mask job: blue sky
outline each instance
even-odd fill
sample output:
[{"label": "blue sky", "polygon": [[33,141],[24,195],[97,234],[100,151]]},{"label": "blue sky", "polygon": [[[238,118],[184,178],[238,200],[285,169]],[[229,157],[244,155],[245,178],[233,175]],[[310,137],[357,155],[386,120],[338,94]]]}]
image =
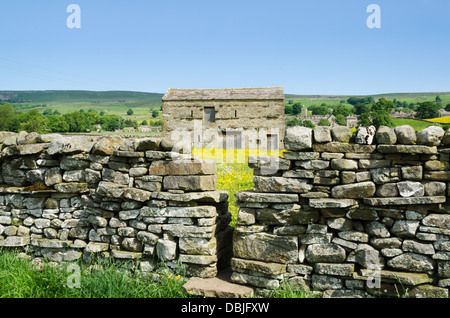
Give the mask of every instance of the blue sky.
[{"label": "blue sky", "polygon": [[[169,88],[215,88],[283,86],[286,94],[326,94],[359,95],[398,92],[450,92],[450,0],[308,0],[126,0],[16,0],[0,2],[0,36],[2,43],[0,54],[0,90],[49,90],[53,89],[86,90],[126,90],[163,93]],[[81,9],[81,29],[69,29],[65,22],[70,14],[65,11],[70,4],[77,4]],[[377,4],[381,9],[381,29],[370,29],[365,22],[370,14],[365,11],[370,4]]]}]

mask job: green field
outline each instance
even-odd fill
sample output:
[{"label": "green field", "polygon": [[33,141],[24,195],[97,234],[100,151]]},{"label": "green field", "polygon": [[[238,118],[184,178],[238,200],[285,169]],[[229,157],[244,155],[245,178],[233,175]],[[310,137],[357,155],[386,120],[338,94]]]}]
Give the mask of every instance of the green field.
[{"label": "green field", "polygon": [[[396,99],[402,102],[405,101],[408,103],[418,103],[426,101],[435,101],[436,96],[438,95],[442,98],[442,103],[445,105],[450,102],[450,92],[428,92],[426,93],[398,93],[386,94],[366,95],[369,96],[373,96],[375,100],[382,98],[392,100]],[[285,94],[285,98],[286,102],[292,100],[294,103],[299,102],[305,106],[318,105],[324,103],[328,105],[335,105],[339,104],[341,100],[347,101],[347,99],[355,96],[349,95],[307,95]],[[366,97],[361,95],[356,97]]]},{"label": "green field", "polygon": [[[47,109],[56,109],[62,114],[71,112],[82,109],[86,111],[90,109],[108,114],[118,115],[124,118],[133,120],[139,123],[144,120],[153,120],[151,112],[154,108],[159,111],[158,119],[163,115],[160,109],[162,102],[163,93],[154,93],[123,91],[108,91],[104,92],[92,91],[61,91],[51,90],[49,91],[0,91],[0,102],[12,103],[15,108],[18,112],[36,109],[41,112]],[[405,101],[408,103],[418,103],[426,101],[435,101],[437,94],[441,97],[443,106],[450,103],[450,92],[430,92],[426,93],[400,93],[372,95],[376,100],[383,97],[392,100]],[[328,106],[341,105],[340,101],[346,101],[351,95],[307,95],[285,94],[285,102],[301,103],[305,106],[318,105],[324,103]],[[417,130],[422,129],[432,124],[421,121],[406,119],[395,119],[396,125],[410,124]],[[133,109],[133,116],[126,115],[129,109]],[[344,105],[351,106],[345,102]]]},{"label": "green field", "polygon": [[[152,119],[151,113],[151,109],[155,109],[160,110],[163,94],[157,93],[153,93],[122,91],[109,91],[105,92],[85,91],[16,91],[12,92],[0,91],[0,101],[9,102],[13,104],[19,111],[26,111],[30,109],[36,109],[41,112],[47,109],[55,109],[63,114],[82,109],[86,111],[91,109],[108,114],[120,115],[124,118],[139,121]],[[132,109],[134,113],[130,116],[127,115],[127,109]],[[46,107],[35,107],[46,104]]]}]

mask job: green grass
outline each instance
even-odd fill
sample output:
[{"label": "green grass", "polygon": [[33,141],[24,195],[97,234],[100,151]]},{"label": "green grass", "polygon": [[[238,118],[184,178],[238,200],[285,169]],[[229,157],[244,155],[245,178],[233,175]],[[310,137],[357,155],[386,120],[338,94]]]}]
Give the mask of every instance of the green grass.
[{"label": "green grass", "polygon": [[54,267],[44,261],[44,266],[37,269],[30,260],[18,256],[17,252],[0,250],[0,298],[184,298],[190,296],[183,291],[182,286],[186,280],[184,277],[166,273],[160,275],[158,280],[125,269],[121,266],[112,262],[105,262],[99,269],[91,270],[85,264],[79,263],[80,271],[79,287],[70,288],[75,271],[67,267],[71,264],[64,264]]},{"label": "green grass", "polygon": [[[159,110],[162,103],[163,94],[157,93],[134,92],[128,91],[109,91],[105,92],[87,91],[70,91],[64,90],[62,91],[24,91],[4,92],[0,91],[0,95],[5,97],[13,102],[13,105],[33,105],[46,104],[48,107],[42,107],[32,108],[41,112],[47,109],[55,109],[63,114],[82,109],[86,111],[93,109],[99,112],[103,111],[109,114],[113,114],[121,116],[126,119],[130,119],[138,121],[153,120],[150,109],[155,108]],[[128,109],[132,109],[134,114],[130,116],[126,114]],[[29,109],[24,109],[20,111],[26,111]]]},{"label": "green grass", "polygon": [[414,128],[416,132],[424,129],[430,126],[435,125],[439,125],[435,123],[418,120],[413,119],[393,118],[394,125],[397,126],[405,125],[409,125]]}]

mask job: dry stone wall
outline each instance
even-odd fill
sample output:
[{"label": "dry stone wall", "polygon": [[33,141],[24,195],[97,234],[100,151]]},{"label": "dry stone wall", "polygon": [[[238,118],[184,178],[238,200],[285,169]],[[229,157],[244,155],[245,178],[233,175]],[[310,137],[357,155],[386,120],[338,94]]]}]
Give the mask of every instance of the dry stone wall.
[{"label": "dry stone wall", "polygon": [[216,167],[214,162],[197,159],[190,154],[173,152],[174,145],[171,141],[151,138],[128,139],[112,136],[98,137],[78,136],[66,137],[56,134],[18,133],[1,132],[0,137],[1,150],[0,205],[0,248],[22,248],[35,257],[44,257],[51,261],[75,261],[79,259],[89,262],[99,257],[112,258],[118,262],[133,260],[137,269],[146,272],[155,271],[160,264],[178,269],[182,263],[187,276],[214,277],[221,267],[226,267],[229,262],[231,251],[232,228],[228,226],[231,217],[228,211],[228,193],[216,190]]},{"label": "dry stone wall", "polygon": [[445,133],[440,127],[431,127],[416,133],[411,126],[401,126],[394,129],[387,127],[360,129],[354,137],[348,127],[315,127],[315,129],[292,127],[285,131],[285,151],[281,157],[260,157],[250,158],[249,166],[254,169],[253,189],[235,194],[239,208],[233,243],[232,280],[237,283],[251,285],[261,294],[288,281],[293,285],[322,292],[324,297],[370,297],[374,295],[408,295],[416,297],[448,297],[450,284],[450,206],[447,201],[450,191],[450,132]]}]

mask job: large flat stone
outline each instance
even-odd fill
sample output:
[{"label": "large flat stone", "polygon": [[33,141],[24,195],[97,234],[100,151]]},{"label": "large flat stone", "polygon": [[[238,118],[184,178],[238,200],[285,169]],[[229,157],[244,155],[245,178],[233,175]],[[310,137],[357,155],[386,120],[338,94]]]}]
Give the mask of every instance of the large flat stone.
[{"label": "large flat stone", "polygon": [[212,175],[216,174],[217,170],[216,165],[214,161],[204,160],[161,160],[159,161],[153,161],[149,169],[149,175],[175,175],[180,176],[203,175]]},{"label": "large flat stone", "polygon": [[417,154],[437,154],[437,148],[436,146],[414,145],[405,145],[401,144],[397,145],[388,145],[384,144],[382,145],[378,145],[377,149],[378,149],[379,152],[384,153],[396,153]]},{"label": "large flat stone", "polygon": [[[395,283],[400,283],[404,285],[410,286],[414,286],[429,283],[431,283],[433,280],[430,276],[424,273],[413,273],[403,272],[384,270],[378,270],[375,274],[379,276],[382,282]],[[374,270],[361,269],[361,276],[366,277],[373,277],[374,275]]]},{"label": "large flat stone", "polygon": [[235,232],[233,240],[233,256],[240,258],[249,259],[286,264],[287,263],[295,263],[298,259],[298,238],[295,236],[279,236],[263,233],[241,233]]},{"label": "large flat stone", "polygon": [[218,273],[217,277],[211,278],[203,278],[195,277],[191,278],[188,282],[183,285],[183,289],[187,294],[201,296],[211,298],[249,298],[253,296],[253,288],[239,284],[231,283],[231,271],[224,271]]},{"label": "large flat stone", "polygon": [[89,153],[93,147],[97,137],[79,136],[72,136],[70,137],[62,137],[52,140],[49,145],[47,151],[49,155],[62,154],[67,154],[84,152]]},{"label": "large flat stone", "polygon": [[253,178],[254,190],[257,192],[283,192],[302,193],[306,193],[312,189],[312,185],[306,182],[299,179],[279,177],[268,177],[254,176]]},{"label": "large flat stone", "polygon": [[336,142],[330,142],[332,143],[317,144],[317,143],[313,145],[313,151],[317,152],[346,153],[371,153],[377,150],[375,145],[366,145],[346,143]]},{"label": "large flat stone", "polygon": [[217,216],[216,208],[213,206],[197,206],[193,207],[168,207],[162,208],[142,207],[140,215],[144,217],[184,217],[207,218]]},{"label": "large flat stone", "polygon": [[389,205],[417,205],[430,204],[443,203],[447,200],[445,196],[427,196],[425,197],[396,197],[374,198],[367,198],[363,199],[364,203],[372,206]]},{"label": "large flat stone", "polygon": [[363,198],[372,197],[376,191],[376,187],[374,183],[370,181],[366,182],[362,182],[353,184],[340,185],[333,187],[331,193],[334,198],[362,199]]},{"label": "large flat stone", "polygon": [[298,202],[299,200],[298,194],[291,194],[269,193],[258,193],[251,190],[246,191],[241,191],[235,194],[236,200],[243,202],[266,203],[291,203]]},{"label": "large flat stone", "polygon": [[228,193],[223,190],[219,190],[215,191],[193,192],[177,194],[179,193],[161,192],[153,192],[151,198],[163,200],[175,201],[184,202],[196,201],[205,202],[213,202],[217,203],[226,201],[228,198]]},{"label": "large flat stone", "polygon": [[203,190],[208,191],[212,191],[216,190],[217,182],[217,175],[201,175],[197,176],[168,176],[164,177],[163,186],[165,190],[173,190],[196,191],[201,191]]},{"label": "large flat stone", "polygon": [[319,199],[310,199],[309,202],[309,206],[315,208],[345,208],[353,206],[358,205],[358,201],[351,199],[338,199],[326,198],[323,198]]}]

